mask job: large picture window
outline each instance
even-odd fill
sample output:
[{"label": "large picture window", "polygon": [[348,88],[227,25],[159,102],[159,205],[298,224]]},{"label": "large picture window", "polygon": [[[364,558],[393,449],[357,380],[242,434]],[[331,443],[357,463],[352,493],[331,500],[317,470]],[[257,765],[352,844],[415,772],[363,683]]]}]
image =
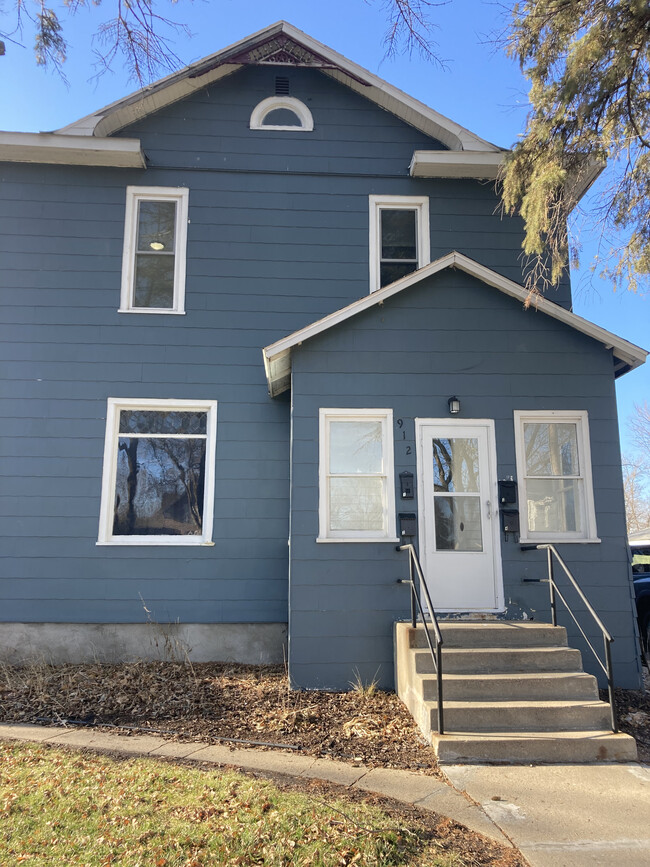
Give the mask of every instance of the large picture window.
[{"label": "large picture window", "polygon": [[320,496],[319,541],[369,541],[373,540],[396,541],[394,495],[392,410],[364,410],[320,409]]},{"label": "large picture window", "polygon": [[109,399],[108,406],[99,540],[99,544],[196,544],[211,541],[214,485],[214,459],[216,432],[216,401],[157,401]]},{"label": "large picture window", "polygon": [[189,190],[181,188],[147,187],[127,187],[127,194],[120,312],[161,313],[184,313],[184,308],[187,227]]},{"label": "large picture window", "polygon": [[591,464],[587,413],[563,411],[515,412],[517,463],[520,488],[522,541],[539,542],[568,541],[598,541],[597,536],[591,476]]},{"label": "large picture window", "polygon": [[370,196],[370,292],[390,284],[428,264],[430,259],[429,220],[429,205],[427,197],[378,196]]}]

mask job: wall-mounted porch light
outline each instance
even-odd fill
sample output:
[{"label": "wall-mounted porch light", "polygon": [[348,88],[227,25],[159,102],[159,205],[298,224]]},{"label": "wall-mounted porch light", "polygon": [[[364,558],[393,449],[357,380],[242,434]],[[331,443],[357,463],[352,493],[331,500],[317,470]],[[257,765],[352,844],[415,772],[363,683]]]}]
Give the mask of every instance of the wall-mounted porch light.
[{"label": "wall-mounted porch light", "polygon": [[460,412],[460,400],[455,396],[453,396],[448,399],[448,406],[450,414],[455,415]]}]

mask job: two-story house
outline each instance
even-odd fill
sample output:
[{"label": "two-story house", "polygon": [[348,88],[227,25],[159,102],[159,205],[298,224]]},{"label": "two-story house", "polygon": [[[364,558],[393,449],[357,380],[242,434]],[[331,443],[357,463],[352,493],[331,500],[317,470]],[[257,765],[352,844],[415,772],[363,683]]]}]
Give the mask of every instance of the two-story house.
[{"label": "two-story house", "polygon": [[[646,352],[573,314],[568,276],[556,292],[527,307],[521,264],[522,221],[501,215],[495,180],[506,153],[282,21],[52,134],[0,133],[0,203],[3,304],[2,503],[0,649],[5,660],[129,658],[151,654],[149,620],[169,625],[198,660],[281,661],[287,637],[289,673],[295,687],[345,689],[355,676],[393,687],[393,623],[409,618],[408,557],[397,544],[415,542],[438,618],[526,624],[549,620],[546,554],[528,547],[553,542],[612,633],[617,685],[637,688],[640,674],[630,581],[614,388],[614,378],[643,363]],[[588,621],[586,635],[600,643],[600,632]]]}]

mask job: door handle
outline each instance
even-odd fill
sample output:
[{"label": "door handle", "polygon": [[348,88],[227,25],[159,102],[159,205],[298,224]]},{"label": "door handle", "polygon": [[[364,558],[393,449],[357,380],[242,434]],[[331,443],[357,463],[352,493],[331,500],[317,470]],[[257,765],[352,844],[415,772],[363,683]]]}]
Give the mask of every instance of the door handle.
[{"label": "door handle", "polygon": [[491,501],[487,499],[486,504],[486,514],[488,519],[491,519],[492,515],[491,514]]}]

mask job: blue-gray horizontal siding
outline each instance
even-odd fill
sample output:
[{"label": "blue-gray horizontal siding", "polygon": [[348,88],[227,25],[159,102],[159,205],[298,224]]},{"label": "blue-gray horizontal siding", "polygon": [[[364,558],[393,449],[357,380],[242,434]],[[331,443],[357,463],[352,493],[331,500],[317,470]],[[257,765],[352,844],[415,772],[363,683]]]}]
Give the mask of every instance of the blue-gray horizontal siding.
[{"label": "blue-gray horizontal siding", "polygon": [[[160,620],[286,620],[289,401],[268,399],[260,348],[368,293],[368,195],[429,195],[433,257],[458,249],[517,281],[521,279],[519,257],[521,222],[498,216],[498,200],[491,185],[468,181],[410,179],[407,170],[414,149],[442,146],[319,72],[290,69],[291,92],[311,107],[315,122],[314,133],[253,132],[247,128],[253,106],[274,92],[274,69],[248,68],[123,130],[119,135],[140,137],[148,159],[147,171],[0,163],[0,362],[2,366],[0,480],[2,617],[8,620],[144,620],[140,592]],[[214,548],[96,547],[107,397],[218,399]],[[189,187],[186,316],[118,314],[126,185]]]},{"label": "blue-gray horizontal siding", "polygon": [[[293,349],[292,486],[289,667],[295,686],[345,688],[358,670],[362,678],[392,685],[392,622],[409,614],[409,590],[395,582],[408,571],[404,556],[387,543],[317,544],[318,526],[318,419],[320,407],[392,408],[394,413],[395,482],[403,469],[417,474],[414,418],[448,418],[447,398],[454,393],[461,399],[461,418],[489,418],[495,421],[499,478],[516,476],[513,411],[531,409],[588,410],[597,523],[601,544],[560,546],[563,555],[616,638],[613,648],[619,685],[635,686],[638,682],[637,653],[634,635],[611,353],[598,343],[460,272],[446,271]],[[544,577],[545,554],[522,551],[512,536],[501,542],[507,618],[549,619],[548,587],[522,581]],[[417,512],[417,500],[401,503],[396,489],[396,510]],[[602,641],[585,616],[583,622],[599,649]],[[584,665],[595,674],[597,667],[586,651]],[[576,610],[584,614],[584,606],[577,600]],[[581,647],[573,629],[570,638]]]}]

